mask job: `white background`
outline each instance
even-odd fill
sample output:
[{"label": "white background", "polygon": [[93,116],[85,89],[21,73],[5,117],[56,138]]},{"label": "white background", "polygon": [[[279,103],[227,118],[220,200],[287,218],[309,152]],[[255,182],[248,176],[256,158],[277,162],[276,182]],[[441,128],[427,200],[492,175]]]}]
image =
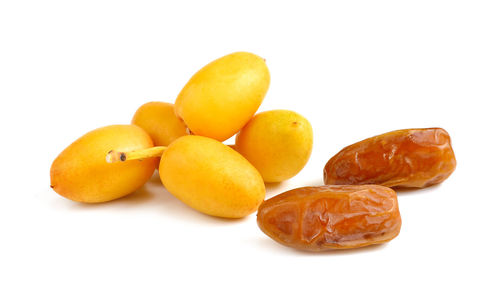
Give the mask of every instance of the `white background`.
[{"label": "white background", "polygon": [[[499,298],[499,230],[499,110],[495,105],[500,98],[500,3],[496,1],[281,1],[178,1],[0,1],[0,70],[2,186],[0,213],[0,298],[332,298],[416,298],[439,297]],[[295,110],[309,119],[314,129],[314,150],[307,166],[296,178],[268,189],[268,197],[294,187],[322,184],[322,169],[327,160],[345,146],[362,139],[396,129],[439,126],[450,132],[458,163],[455,173],[441,185],[423,190],[398,192],[403,224],[400,235],[388,244],[364,249],[315,254],[288,249],[267,238],[256,225],[255,213],[240,221],[221,220],[200,214],[171,196],[161,185],[157,173],[147,185],[129,197],[104,204],[86,205],[64,199],[49,189],[49,168],[54,158],[71,142],[88,131],[105,125],[129,123],[138,106],[150,100],[172,101],[193,73],[215,58],[240,50],[253,52],[265,58],[271,73],[271,87],[259,111],[279,108]]]}]

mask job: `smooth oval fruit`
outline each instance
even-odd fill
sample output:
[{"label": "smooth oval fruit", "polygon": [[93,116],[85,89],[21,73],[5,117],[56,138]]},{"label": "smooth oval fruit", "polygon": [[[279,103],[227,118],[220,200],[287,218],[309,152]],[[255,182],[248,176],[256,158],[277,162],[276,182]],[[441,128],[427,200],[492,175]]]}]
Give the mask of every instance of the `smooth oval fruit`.
[{"label": "smooth oval fruit", "polygon": [[255,113],[259,107],[268,89],[270,81],[270,75],[264,59],[251,53],[243,52],[237,52],[220,58],[210,63],[197,72],[188,82],[177,97],[175,104],[176,113],[187,125],[193,134],[209,137],[221,141],[228,139],[239,131],[250,119]]},{"label": "smooth oval fruit", "polygon": [[308,120],[296,112],[285,110],[273,110],[260,113],[254,116],[236,136],[236,149],[240,153],[254,165],[261,174],[265,182],[280,182],[288,179],[296,175],[306,164],[311,154],[313,142],[313,133],[312,128]]},{"label": "smooth oval fruit", "polygon": [[391,188],[375,185],[359,185],[357,186],[332,186],[304,187],[285,192],[265,201],[259,208],[257,216],[257,222],[262,231],[276,241],[284,245],[302,250],[319,251],[338,249],[356,248],[390,241],[398,235],[401,227],[401,219],[398,207],[397,195]]},{"label": "smooth oval fruit", "polygon": [[136,112],[132,120],[132,123],[144,129],[150,136],[155,146],[167,146],[176,139],[187,134],[187,128],[183,121],[176,116],[175,112],[174,105],[170,103],[160,102],[155,101],[143,104]]},{"label": "smooth oval fruit", "polygon": [[124,151],[124,152],[148,148],[153,146],[152,140],[144,130],[134,125],[113,125],[94,130],[79,138],[65,149],[54,161],[50,169],[51,186],[57,193],[66,198],[76,201],[90,203],[96,203],[108,201],[122,197],[133,192],[139,188],[150,178],[154,171],[157,159],[149,159],[129,161],[118,163],[107,163],[106,156],[110,150]]},{"label": "smooth oval fruit", "polygon": [[456,167],[456,161],[449,134],[442,128],[427,128],[425,129],[408,129],[394,131],[366,139],[343,149],[329,160],[324,167],[324,184],[338,185],[351,184],[377,184],[389,187],[413,187],[420,188],[440,183],[450,176]]},{"label": "smooth oval fruit", "polygon": [[265,197],[265,188],[263,180],[257,170],[242,156],[234,150],[218,141],[206,137],[189,135],[182,137],[173,142],[164,152],[161,159],[159,170],[161,181],[169,192],[189,206],[203,213],[214,216],[230,218],[240,218],[248,215],[256,210]]}]

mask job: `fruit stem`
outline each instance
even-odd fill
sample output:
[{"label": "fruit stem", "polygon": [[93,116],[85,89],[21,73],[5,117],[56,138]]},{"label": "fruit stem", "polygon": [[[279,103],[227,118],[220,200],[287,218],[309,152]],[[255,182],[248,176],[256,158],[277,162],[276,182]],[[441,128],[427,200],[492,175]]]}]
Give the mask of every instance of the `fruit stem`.
[{"label": "fruit stem", "polygon": [[154,147],[138,150],[126,152],[121,152],[113,150],[109,151],[106,156],[106,160],[108,163],[123,162],[130,160],[140,160],[148,158],[159,157],[163,154],[164,150],[168,147],[164,146],[158,146]]}]

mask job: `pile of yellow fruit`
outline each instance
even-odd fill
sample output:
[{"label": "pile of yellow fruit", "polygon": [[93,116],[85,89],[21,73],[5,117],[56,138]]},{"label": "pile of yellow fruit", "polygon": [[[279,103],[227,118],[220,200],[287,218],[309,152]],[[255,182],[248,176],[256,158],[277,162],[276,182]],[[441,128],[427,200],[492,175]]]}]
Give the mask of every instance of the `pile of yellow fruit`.
[{"label": "pile of yellow fruit", "polygon": [[[264,59],[251,53],[237,52],[220,58],[206,65],[191,78],[178,95],[175,104],[160,102],[146,103],[137,110],[130,125],[115,125],[99,128],[84,135],[67,147],[54,161],[50,170],[51,186],[57,193],[66,198],[84,203],[97,203],[117,199],[133,192],[145,184],[157,168],[162,182],[166,189],[176,197],[193,208],[208,215],[231,218],[243,217],[255,212],[265,197],[265,182],[281,182],[294,176],[305,166],[311,153],[313,138],[311,125],[304,117],[292,111],[282,110],[267,111],[254,115],[263,101],[270,83],[270,75]],[[235,145],[229,146],[221,143],[236,134]]]}]

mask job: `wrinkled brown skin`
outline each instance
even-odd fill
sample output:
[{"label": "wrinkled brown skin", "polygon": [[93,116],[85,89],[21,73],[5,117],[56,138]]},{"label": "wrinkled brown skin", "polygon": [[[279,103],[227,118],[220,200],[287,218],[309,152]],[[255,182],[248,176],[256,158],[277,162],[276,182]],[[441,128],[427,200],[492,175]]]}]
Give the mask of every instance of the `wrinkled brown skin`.
[{"label": "wrinkled brown skin", "polygon": [[427,128],[425,129],[408,129],[394,131],[366,139],[344,148],[327,162],[324,168],[324,183],[330,185],[351,185],[376,184],[391,187],[400,187],[421,188],[440,183],[449,177],[456,167],[456,161],[449,134],[442,128]]},{"label": "wrinkled brown skin", "polygon": [[397,196],[394,190],[386,187],[375,185],[359,185],[357,186],[332,186],[304,187],[288,191],[278,195],[264,202],[259,208],[257,216],[257,222],[262,231],[276,241],[284,245],[298,249],[312,251],[323,251],[335,249],[344,249],[361,247],[390,241],[398,235],[401,227],[401,219],[398,207]]}]

